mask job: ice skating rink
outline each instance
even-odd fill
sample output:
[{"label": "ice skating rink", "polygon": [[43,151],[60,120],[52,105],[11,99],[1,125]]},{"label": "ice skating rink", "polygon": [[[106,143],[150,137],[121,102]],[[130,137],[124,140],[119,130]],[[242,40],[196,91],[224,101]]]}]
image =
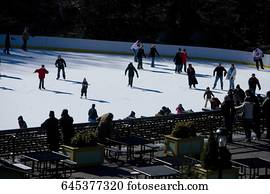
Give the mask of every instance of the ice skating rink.
[{"label": "ice skating rink", "polygon": [[[173,58],[165,58],[161,57],[157,59],[155,68],[150,67],[150,58],[144,59],[144,70],[139,70],[139,79],[134,77],[133,89],[127,86],[128,77],[123,74],[128,63],[132,61],[133,57],[125,55],[94,54],[88,53],[65,52],[41,50],[30,50],[27,52],[17,49],[11,51],[11,55],[1,55],[0,77],[0,130],[18,128],[18,124],[17,119],[19,115],[23,116],[29,127],[34,127],[39,126],[48,116],[50,110],[54,110],[57,118],[59,118],[63,109],[67,108],[70,114],[74,119],[74,123],[87,122],[89,108],[94,102],[99,115],[109,112],[114,113],[114,119],[122,119],[129,115],[132,110],[136,112],[136,117],[147,116],[153,116],[164,106],[169,107],[174,114],[178,104],[182,102],[184,109],[191,109],[194,111],[200,111],[204,104],[203,94],[206,87],[212,88],[214,82],[213,71],[218,62],[198,61],[188,61],[188,63],[192,63],[196,71],[197,79],[199,83],[196,89],[189,89],[187,74],[174,74],[174,67]],[[270,72],[268,68],[263,71],[257,71],[255,67],[251,67],[244,65],[236,64],[237,72],[235,84],[239,84],[244,90],[248,88],[248,80],[253,72],[261,82],[262,90],[257,90],[257,93],[265,94],[270,88]],[[56,80],[57,69],[54,64],[59,54],[64,58],[67,64],[66,71],[66,80]],[[39,80],[37,74],[33,73],[35,69],[39,68],[43,63],[49,72],[45,79],[45,86],[46,90],[39,90],[38,87]],[[229,86],[228,80],[224,80],[224,91],[220,90],[219,82],[213,92],[222,102]],[[80,99],[81,82],[85,76],[89,84],[87,99]],[[224,66],[228,71],[230,64],[223,63]]]}]

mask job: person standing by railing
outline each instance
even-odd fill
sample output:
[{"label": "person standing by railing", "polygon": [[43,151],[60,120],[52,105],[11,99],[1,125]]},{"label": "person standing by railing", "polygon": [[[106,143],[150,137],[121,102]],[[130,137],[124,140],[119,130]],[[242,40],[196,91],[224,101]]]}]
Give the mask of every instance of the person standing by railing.
[{"label": "person standing by railing", "polygon": [[71,141],[71,139],[74,135],[73,120],[73,118],[68,114],[68,110],[66,109],[65,108],[62,112],[61,117],[59,120],[60,127],[62,131],[63,137],[63,143],[66,145],[70,145]]},{"label": "person standing by railing", "polygon": [[27,125],[23,118],[23,116],[19,116],[18,119],[19,128],[22,129],[26,129],[27,127]]}]

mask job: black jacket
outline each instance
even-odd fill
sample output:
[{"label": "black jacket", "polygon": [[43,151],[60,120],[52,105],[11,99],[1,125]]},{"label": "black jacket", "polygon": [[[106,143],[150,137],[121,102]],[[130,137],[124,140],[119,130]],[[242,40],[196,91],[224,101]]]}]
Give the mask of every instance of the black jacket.
[{"label": "black jacket", "polygon": [[153,46],[150,50],[149,56],[151,57],[155,57],[157,53],[158,57],[159,55],[159,54],[156,48],[154,47]]},{"label": "black jacket", "polygon": [[136,74],[138,78],[138,73],[135,67],[131,64],[129,64],[125,71],[125,76],[128,71],[128,76],[130,77],[134,77],[134,71]]},{"label": "black jacket", "polygon": [[256,87],[257,84],[258,86],[258,88],[261,89],[261,87],[259,81],[256,77],[251,77],[248,82],[250,88],[255,89]]},{"label": "black jacket", "polygon": [[182,64],[181,52],[179,52],[181,51],[177,52],[174,58],[174,61],[176,65],[181,64]]},{"label": "black jacket", "polygon": [[58,59],[57,59],[55,63],[55,66],[59,68],[60,69],[64,69],[65,66],[66,68],[66,63],[64,59],[62,58]]},{"label": "black jacket", "polygon": [[224,75],[225,77],[227,72],[226,69],[222,66],[218,66],[214,69],[213,74],[214,76],[216,72],[216,76],[223,77],[223,73],[224,71]]}]

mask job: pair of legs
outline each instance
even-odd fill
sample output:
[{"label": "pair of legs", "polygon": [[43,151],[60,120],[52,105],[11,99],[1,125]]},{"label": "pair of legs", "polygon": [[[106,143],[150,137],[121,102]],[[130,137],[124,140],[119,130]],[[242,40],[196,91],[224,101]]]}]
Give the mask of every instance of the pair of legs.
[{"label": "pair of legs", "polygon": [[206,98],[205,105],[204,107],[206,108],[208,103],[209,101],[211,105],[211,99],[210,98]]},{"label": "pair of legs", "polygon": [[221,89],[223,90],[223,76],[216,76],[213,88],[214,90],[217,84],[218,80],[220,80]]},{"label": "pair of legs", "polygon": [[133,76],[129,76],[128,81],[128,85],[131,87],[133,87]]},{"label": "pair of legs", "polygon": [[230,79],[229,82],[229,89],[235,89],[234,83],[234,79]]},{"label": "pair of legs", "polygon": [[256,64],[257,71],[258,69],[259,71],[259,63],[262,70],[263,68],[264,70],[264,67],[262,59],[257,59],[259,60],[255,60]]},{"label": "pair of legs", "polygon": [[196,88],[195,84],[189,84],[189,88],[191,88],[192,85],[195,89]]},{"label": "pair of legs", "polygon": [[44,79],[40,79],[39,85],[39,89],[42,89],[40,88],[45,89],[44,84]]},{"label": "pair of legs", "polygon": [[[184,72],[187,72],[186,66],[186,62],[185,62],[181,65],[184,66]],[[181,69],[182,71],[182,68]]]},{"label": "pair of legs", "polygon": [[182,70],[183,64],[176,64],[175,71],[175,73],[179,73],[183,71]]},{"label": "pair of legs", "polygon": [[138,59],[138,64],[137,69],[143,69],[142,63],[143,65],[142,58],[138,58],[137,61]]},{"label": "pair of legs", "polygon": [[5,48],[3,52],[5,53],[3,54],[10,54],[9,49],[11,48]]},{"label": "pair of legs", "polygon": [[154,65],[155,61],[155,57],[152,57],[151,67],[155,67],[155,63]]},{"label": "pair of legs", "polygon": [[86,99],[87,97],[87,90],[82,90],[81,93],[81,99],[84,95]]},{"label": "pair of legs", "polygon": [[136,49],[132,49],[132,50],[134,57],[134,62],[137,62],[137,50]]},{"label": "pair of legs", "polygon": [[25,51],[27,51],[27,40],[23,39],[23,44],[21,48]]},{"label": "pair of legs", "polygon": [[67,78],[65,76],[65,72],[64,68],[58,68],[57,79],[61,78],[60,77],[60,72],[62,69],[62,73],[63,79]]},{"label": "pair of legs", "polygon": [[261,135],[259,127],[259,122],[255,120],[253,121],[254,120],[245,119],[244,122],[244,126],[246,138],[249,143],[251,140],[251,127],[255,133],[257,138],[260,139]]}]

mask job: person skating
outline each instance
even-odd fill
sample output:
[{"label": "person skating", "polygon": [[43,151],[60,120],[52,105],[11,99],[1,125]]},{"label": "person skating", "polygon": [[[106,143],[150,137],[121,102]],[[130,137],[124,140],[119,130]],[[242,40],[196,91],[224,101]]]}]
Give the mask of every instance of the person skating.
[{"label": "person skating", "polygon": [[86,79],[87,78],[84,78],[82,83],[81,94],[81,99],[84,95],[85,97],[86,99],[87,97],[87,95],[88,83]]},{"label": "person skating", "polygon": [[175,64],[175,73],[179,73],[182,72],[182,63],[181,52],[181,48],[179,48],[178,51],[175,56],[173,60]]},{"label": "person skating", "polygon": [[29,36],[28,29],[29,28],[25,27],[23,32],[22,37],[23,44],[21,48],[25,51],[27,51],[27,41],[29,40]]},{"label": "person skating", "polygon": [[214,90],[218,81],[219,80],[220,80],[221,90],[223,90],[223,75],[226,76],[227,72],[225,68],[220,64],[214,69],[213,74],[213,76],[217,76],[215,78],[215,80],[213,88]]},{"label": "person skating", "polygon": [[64,79],[66,79],[65,72],[66,63],[65,60],[60,56],[62,55],[58,55],[58,58],[55,63],[55,66],[58,68],[57,77],[56,79],[59,79],[60,77],[60,71],[62,71],[63,80]]},{"label": "person skating", "polygon": [[8,32],[7,31],[5,38],[5,47],[3,52],[5,53],[3,54],[7,54],[10,55],[11,41],[10,33]]},{"label": "person skating", "polygon": [[22,129],[26,129],[27,128],[27,124],[24,120],[22,116],[19,116],[18,119],[19,128]]},{"label": "person skating", "polygon": [[143,57],[146,58],[146,56],[144,50],[143,45],[141,45],[137,52],[137,56],[138,64],[137,69],[143,69],[143,63],[142,59]]},{"label": "person skating", "polygon": [[205,101],[205,106],[204,107],[206,108],[209,100],[210,104],[211,102],[212,97],[215,97],[213,93],[210,89],[211,88],[207,87],[203,97],[204,97]]},{"label": "person skating", "polygon": [[261,49],[257,48],[253,51],[253,59],[256,64],[256,67],[258,71],[259,69],[259,63],[262,70],[263,68],[264,70],[264,67],[262,59],[264,56],[264,54]]},{"label": "person skating", "polygon": [[191,88],[192,85],[195,89],[197,87],[194,85],[198,84],[198,82],[196,78],[196,75],[195,70],[192,66],[192,64],[189,64],[188,67],[187,71],[188,79],[189,88]]},{"label": "person skating", "polygon": [[236,69],[234,64],[231,64],[231,66],[227,72],[227,76],[226,79],[229,80],[229,89],[233,89],[234,91],[234,83],[236,76]]},{"label": "person skating", "polygon": [[65,108],[62,112],[61,117],[59,120],[59,124],[62,131],[63,137],[63,143],[66,145],[70,145],[71,141],[71,139],[74,135],[73,120],[73,118],[68,114],[68,110],[66,109]]},{"label": "person skating", "polygon": [[92,104],[92,107],[89,109],[88,114],[88,119],[89,123],[96,123],[96,119],[98,118],[97,110],[95,108],[95,104]]},{"label": "person skating", "polygon": [[184,72],[188,71],[187,70],[187,64],[186,66],[188,55],[186,49],[183,49],[181,52],[181,56],[182,66],[184,66]]},{"label": "person skating", "polygon": [[249,90],[255,95],[257,85],[260,91],[261,90],[261,86],[259,81],[256,77],[254,73],[253,73],[251,78],[248,80]]},{"label": "person skating", "polygon": [[151,45],[153,46],[150,48],[150,51],[149,56],[150,56],[152,60],[151,63],[151,67],[155,67],[155,59],[156,55],[159,56],[160,56],[157,50],[155,45]]},{"label": "person skating", "polygon": [[137,52],[141,45],[141,41],[139,40],[136,41],[136,42],[132,44],[131,48],[130,48],[134,56],[134,62],[135,62],[139,61],[137,59]]},{"label": "person skating", "polygon": [[47,135],[47,142],[51,151],[58,151],[59,149],[60,136],[59,127],[59,122],[57,118],[55,118],[55,116],[54,111],[50,111],[49,113],[49,117],[46,121],[41,124],[41,128],[42,128],[46,131]]},{"label": "person skating", "polygon": [[40,79],[39,84],[39,89],[45,89],[44,84],[45,75],[49,73],[43,64],[40,69],[36,69],[34,72],[34,73],[38,73],[39,81]]},{"label": "person skating", "polygon": [[266,94],[266,98],[263,103],[262,106],[262,112],[266,122],[267,133],[266,136],[267,139],[270,139],[270,92],[269,90]]},{"label": "person skating", "polygon": [[133,65],[134,64],[130,63],[129,64],[126,69],[125,72],[125,76],[128,71],[128,86],[133,87],[133,83],[134,73],[135,72],[137,76],[137,78],[139,77],[138,73],[136,69]]}]

